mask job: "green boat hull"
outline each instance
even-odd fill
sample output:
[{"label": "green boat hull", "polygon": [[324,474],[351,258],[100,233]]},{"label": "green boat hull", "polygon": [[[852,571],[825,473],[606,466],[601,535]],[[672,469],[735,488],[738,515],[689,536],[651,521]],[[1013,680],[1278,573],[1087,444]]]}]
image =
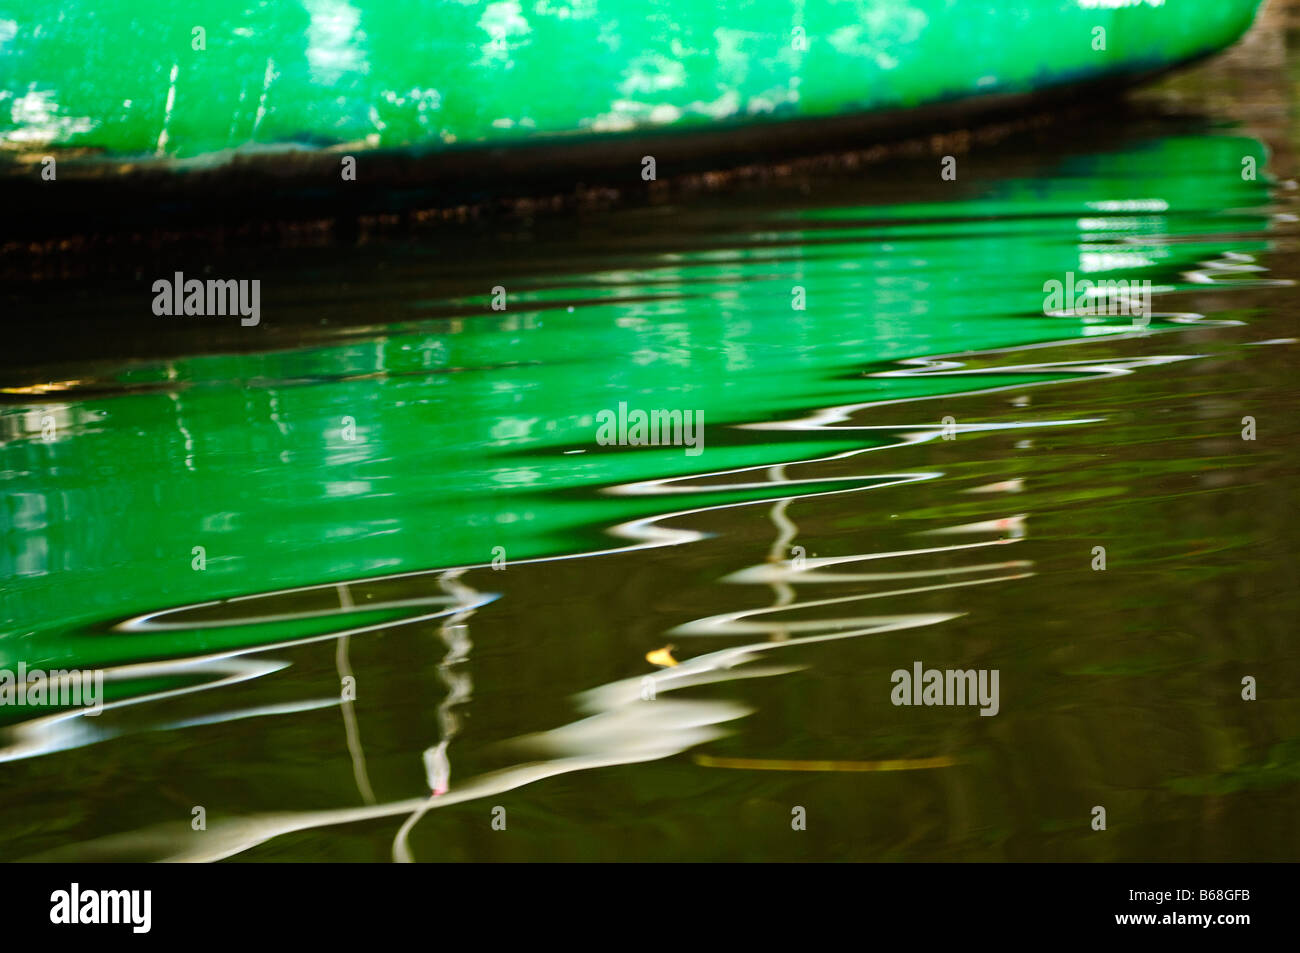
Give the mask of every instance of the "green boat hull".
[{"label": "green boat hull", "polygon": [[819,124],[878,118],[892,128],[911,118],[969,113],[1092,85],[1124,85],[1222,49],[1248,29],[1260,0],[1000,0],[996,3],[943,0],[751,0],[724,5],[664,0],[537,0],[533,3],[436,0],[308,0],[260,5],[210,0],[184,12],[169,0],[71,0],[57,8],[39,0],[20,0],[0,21],[0,139],[13,167],[35,170],[46,154],[129,172],[143,164],[171,168],[286,160],[286,149],[342,163],[341,156],[438,156],[466,170],[508,168],[509,155],[547,150],[569,166],[608,154],[607,146],[700,142],[709,151],[801,136]]}]

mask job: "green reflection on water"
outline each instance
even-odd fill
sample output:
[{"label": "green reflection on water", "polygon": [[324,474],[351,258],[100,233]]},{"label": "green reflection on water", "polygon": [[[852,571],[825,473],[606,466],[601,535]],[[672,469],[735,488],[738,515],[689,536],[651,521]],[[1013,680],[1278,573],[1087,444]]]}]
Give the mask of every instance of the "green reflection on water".
[{"label": "green reflection on water", "polygon": [[[438,334],[393,325],[365,340],[275,352],[193,356],[144,366],[95,367],[95,381],[127,393],[10,405],[4,414],[14,435],[1,449],[11,520],[2,568],[9,577],[0,659],[87,665],[241,644],[242,632],[207,633],[192,645],[175,639],[68,639],[69,630],[92,622],[217,598],[422,569],[486,563],[501,546],[510,561],[607,547],[609,526],[688,507],[778,496],[762,489],[630,498],[598,492],[619,484],[783,463],[891,442],[889,435],[737,431],[731,425],[788,418],[812,407],[957,394],[1022,379],[981,375],[863,376],[897,360],[1131,331],[1131,318],[1044,317],[1042,283],[1065,275],[1141,279],[1172,288],[1190,287],[1183,273],[1209,257],[1262,250],[1265,216],[1242,211],[1265,203],[1265,185],[1236,176],[1243,154],[1264,159],[1258,142],[1228,136],[1161,139],[1118,153],[1073,158],[1051,179],[999,181],[953,201],[777,213],[770,232],[731,237],[744,245],[661,255],[651,264],[534,281],[512,293],[505,318],[480,301],[448,302],[478,315]],[[695,410],[706,424],[703,454],[691,457],[681,448],[597,446],[597,413],[628,408]],[[55,418],[59,439],[43,442],[39,420]],[[1068,380],[1072,371],[1044,367],[1040,380]],[[807,310],[792,310],[794,286],[806,289]],[[194,546],[206,550],[206,570],[192,569]]]},{"label": "green reflection on water", "polygon": [[[648,237],[551,268],[535,260],[508,271],[509,311],[492,313],[489,293],[423,296],[421,285],[362,283],[365,328],[302,333],[293,345],[141,361],[82,361],[60,368],[63,392],[9,395],[0,418],[5,494],[1,665],[120,666],[111,700],[203,684],[214,688],[106,713],[82,735],[51,721],[14,725],[7,753],[26,792],[76,789],[76,799],[27,797],[7,837],[17,856],[66,847],[76,856],[175,855],[387,859],[399,821],[423,809],[450,742],[451,789],[409,834],[415,856],[444,858],[661,858],[1143,857],[1165,842],[1185,856],[1232,856],[1230,844],[1193,845],[1169,830],[1236,790],[1272,823],[1293,779],[1294,693],[1276,683],[1262,723],[1245,723],[1233,699],[1240,668],[1269,670],[1294,586],[1266,605],[1259,596],[1280,581],[1260,510],[1286,499],[1296,476],[1271,442],[1243,457],[1236,431],[1244,400],[1277,407],[1288,393],[1271,352],[1213,336],[1252,320],[1267,337],[1286,320],[1258,273],[1229,270],[1270,255],[1269,183],[1241,180],[1242,156],[1265,157],[1255,139],[1195,133],[1067,155],[1051,172],[964,180],[947,200],[888,202],[877,192],[729,216],[704,209]],[[998,718],[888,706],[888,672],[914,660],[1001,668],[1008,693]],[[1042,283],[1069,273],[1149,280],[1167,290],[1145,336],[1125,317],[1044,316]],[[619,406],[702,411],[705,449],[598,446],[596,414]],[[276,333],[276,308],[312,300],[322,267],[364,275],[389,248],[300,270],[265,268],[264,332]],[[949,758],[951,768],[830,774],[718,767],[753,762],[897,762]],[[780,576],[792,546],[850,562],[828,573],[905,572],[896,582]],[[644,655],[670,641],[682,665],[660,672],[691,690],[637,706]],[[194,801],[247,822],[191,842],[184,833],[130,834],[185,815]],[[1087,809],[1102,798],[1127,841],[1086,841]],[[161,615],[178,629],[110,628],[126,618],[242,595],[255,598]],[[492,842],[479,810],[507,803],[515,840]],[[790,804],[817,810],[807,845],[787,842]],[[276,654],[208,660],[188,672],[166,662],[268,644]],[[681,546],[528,565],[524,561],[666,542]],[[744,683],[714,654],[745,645]],[[354,670],[362,690],[355,703],[338,703],[339,679]],[[1226,830],[1258,848],[1260,832],[1235,813]],[[1088,551],[1106,539],[1112,569],[1089,573]],[[773,602],[786,613],[726,619]],[[940,436],[948,414],[964,429],[953,443]],[[492,743],[527,735],[523,754]],[[806,289],[807,310],[791,309],[794,287]],[[103,775],[81,778],[91,750]],[[870,825],[888,816],[898,837]],[[508,570],[488,568],[498,546]]]}]

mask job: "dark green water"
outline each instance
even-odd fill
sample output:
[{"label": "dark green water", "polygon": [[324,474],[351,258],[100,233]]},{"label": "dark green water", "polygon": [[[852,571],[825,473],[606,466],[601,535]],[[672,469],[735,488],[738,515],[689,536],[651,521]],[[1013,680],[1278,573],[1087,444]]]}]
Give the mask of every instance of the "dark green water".
[{"label": "dark green water", "polygon": [[[104,713],[0,706],[0,858],[304,860],[626,860],[630,859],[1081,860],[1297,859],[1300,740],[1297,610],[1295,67],[1268,73],[1224,68],[1165,86],[1135,110],[978,149],[960,159],[957,182],[939,182],[937,159],[910,158],[651,204],[277,251],[156,249],[110,276],[57,266],[9,303],[57,310],[57,330],[20,332],[0,408],[3,538],[0,667],[103,668]],[[149,316],[153,279],[207,273],[262,280],[262,322]],[[892,671],[924,666],[1000,672],[1000,711],[891,705]],[[1149,328],[1122,316],[1044,315],[1044,281],[1077,277],[1150,280],[1157,289]],[[598,414],[619,406],[703,413],[703,451],[598,444]],[[490,309],[494,285],[507,289],[506,311]],[[1258,680],[1258,700],[1242,700],[1244,676]],[[676,667],[646,660],[669,644]]]}]

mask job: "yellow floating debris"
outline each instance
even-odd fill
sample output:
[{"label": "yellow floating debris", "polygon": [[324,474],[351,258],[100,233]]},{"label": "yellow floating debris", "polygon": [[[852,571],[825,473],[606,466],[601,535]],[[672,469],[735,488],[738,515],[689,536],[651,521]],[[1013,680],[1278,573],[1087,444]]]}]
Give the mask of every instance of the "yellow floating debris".
[{"label": "yellow floating debris", "polygon": [[0,388],[0,393],[15,395],[40,395],[68,390],[82,383],[82,380],[68,380],[25,386],[14,386]]},{"label": "yellow floating debris", "polygon": [[954,766],[958,762],[950,756],[938,756],[929,758],[870,761],[794,760],[768,759],[730,758],[696,754],[693,760],[700,766],[749,770],[815,771],[823,772],[832,771],[862,772],[867,771],[896,771],[930,769]]},{"label": "yellow floating debris", "polygon": [[660,649],[649,652],[645,657],[648,662],[663,667],[673,667],[679,664],[671,655],[674,646],[670,644]]}]

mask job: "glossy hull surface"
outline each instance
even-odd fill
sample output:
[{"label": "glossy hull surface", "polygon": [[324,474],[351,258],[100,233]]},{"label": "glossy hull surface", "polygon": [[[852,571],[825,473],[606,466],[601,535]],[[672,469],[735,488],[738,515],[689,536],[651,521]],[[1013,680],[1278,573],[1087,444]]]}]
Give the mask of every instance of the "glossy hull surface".
[{"label": "glossy hull surface", "polygon": [[650,136],[707,135],[855,116],[898,117],[944,105],[995,102],[1081,85],[1124,84],[1224,48],[1249,27],[1259,0],[1001,0],[997,3],[944,0],[750,0],[722,5],[659,0],[540,0],[532,4],[435,0],[314,0],[253,6],[240,2],[203,2],[187,10],[156,0],[73,0],[57,9],[37,0],[20,0],[0,25],[0,144],[23,164],[48,151],[75,150],[98,161],[197,160],[204,164],[294,150],[426,154],[626,141]]}]

